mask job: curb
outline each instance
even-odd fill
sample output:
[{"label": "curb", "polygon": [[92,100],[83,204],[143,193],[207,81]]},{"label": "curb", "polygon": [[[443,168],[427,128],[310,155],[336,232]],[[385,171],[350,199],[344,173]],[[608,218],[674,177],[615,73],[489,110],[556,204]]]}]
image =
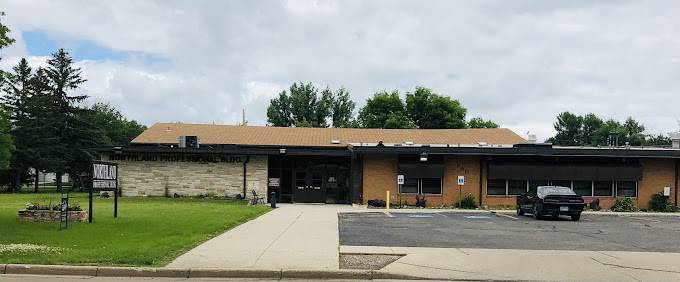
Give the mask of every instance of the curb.
[{"label": "curb", "polygon": [[433,280],[428,278],[370,270],[269,270],[247,269],[192,269],[170,268],[132,267],[108,267],[86,266],[51,265],[0,264],[0,274],[15,275],[44,275],[67,276],[106,277],[148,277],[171,278],[266,278],[279,280],[284,279],[339,279],[362,280],[390,279],[399,280]]},{"label": "curb", "polygon": [[97,276],[97,267],[79,266],[61,266],[39,265],[25,265],[7,264],[5,268],[4,274],[19,274],[42,275],[61,275],[84,276]]},{"label": "curb", "polygon": [[187,278],[271,278],[280,279],[282,270],[267,270],[245,269],[188,269],[188,274]]}]

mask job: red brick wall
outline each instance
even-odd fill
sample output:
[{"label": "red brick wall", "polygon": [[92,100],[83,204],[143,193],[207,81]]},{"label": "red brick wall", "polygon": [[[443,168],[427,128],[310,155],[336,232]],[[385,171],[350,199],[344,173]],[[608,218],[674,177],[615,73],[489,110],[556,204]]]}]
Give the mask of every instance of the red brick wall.
[{"label": "red brick wall", "polygon": [[[516,203],[516,196],[490,196],[486,194],[486,166],[480,156],[445,156],[445,173],[441,196],[430,195],[426,197],[428,206],[452,205],[459,199],[459,189],[457,183],[457,175],[465,175],[465,184],[462,189],[462,195],[472,194],[478,202],[480,195],[479,191],[480,167],[482,176],[482,205],[490,207],[514,207]],[[391,203],[398,203],[396,179],[398,172],[397,155],[366,155],[364,159],[363,178],[363,204],[372,199],[380,199],[385,200],[385,191],[390,189],[391,197]],[[663,191],[663,187],[671,187],[671,192],[675,193],[675,164],[673,160],[661,159],[640,159],[643,167],[643,178],[638,184],[638,191],[639,197],[635,199],[639,208],[646,209],[651,195]],[[616,197],[599,197],[600,205],[603,209],[609,209],[615,201]],[[415,202],[415,195],[401,196],[401,201],[413,205]],[[584,197],[587,203],[591,201],[596,197]],[[670,199],[674,199],[674,193]]]}]

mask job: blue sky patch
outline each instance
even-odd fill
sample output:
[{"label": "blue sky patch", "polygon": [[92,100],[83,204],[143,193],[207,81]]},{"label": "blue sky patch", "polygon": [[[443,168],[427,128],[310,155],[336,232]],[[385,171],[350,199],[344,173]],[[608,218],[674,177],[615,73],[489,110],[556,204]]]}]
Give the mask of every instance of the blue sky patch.
[{"label": "blue sky patch", "polygon": [[103,46],[93,41],[74,37],[63,34],[50,33],[37,30],[39,31],[23,31],[22,36],[25,42],[28,53],[33,56],[49,56],[60,48],[63,48],[72,55],[76,61],[85,60],[107,60],[120,62],[134,59],[137,62],[154,65],[165,65],[172,64],[169,58],[159,55],[150,53],[134,51],[123,51],[117,50]]}]

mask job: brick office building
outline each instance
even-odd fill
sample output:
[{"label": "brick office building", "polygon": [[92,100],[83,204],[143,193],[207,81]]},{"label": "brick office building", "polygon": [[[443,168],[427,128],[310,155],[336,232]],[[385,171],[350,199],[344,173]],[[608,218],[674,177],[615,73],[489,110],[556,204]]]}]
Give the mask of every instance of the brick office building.
[{"label": "brick office building", "polygon": [[[119,184],[123,196],[157,195],[185,195],[252,196],[252,191],[263,196],[274,192],[279,202],[350,203],[365,203],[372,199],[385,199],[386,191],[390,190],[392,203],[401,200],[413,205],[416,195],[424,196],[429,206],[450,205],[457,201],[460,195],[472,194],[481,206],[514,206],[516,196],[537,185],[557,185],[570,187],[589,201],[597,197],[606,209],[619,197],[633,197],[640,208],[646,208],[651,195],[670,188],[672,201],[677,205],[680,148],[596,147],[565,147],[530,143],[508,129],[447,129],[443,130],[397,129],[291,128],[160,123],[153,126],[136,138],[126,147],[101,148],[102,159],[119,163]],[[405,176],[405,183],[398,192],[397,177],[400,173]],[[457,185],[459,175],[465,178],[464,186]]]}]

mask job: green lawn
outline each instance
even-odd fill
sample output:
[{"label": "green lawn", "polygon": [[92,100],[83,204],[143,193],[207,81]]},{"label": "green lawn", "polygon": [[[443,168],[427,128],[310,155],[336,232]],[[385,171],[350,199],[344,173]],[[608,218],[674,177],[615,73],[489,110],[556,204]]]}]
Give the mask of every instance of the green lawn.
[{"label": "green lawn", "polygon": [[[68,229],[59,231],[59,223],[37,223],[19,222],[18,211],[25,208],[26,203],[38,199],[53,199],[54,204],[59,202],[59,194],[49,193],[39,194],[0,194],[0,263],[61,264],[163,266],[179,255],[204,241],[240,224],[266,213],[270,208],[266,206],[248,206],[242,202],[233,200],[186,198],[179,199],[163,198],[145,198],[127,197],[119,199],[119,219],[113,219],[113,199],[94,199],[94,223],[69,223]],[[48,250],[26,251],[7,247],[11,244],[30,244],[54,247]],[[70,202],[79,202],[83,209],[87,209],[87,193],[71,193]]]}]

